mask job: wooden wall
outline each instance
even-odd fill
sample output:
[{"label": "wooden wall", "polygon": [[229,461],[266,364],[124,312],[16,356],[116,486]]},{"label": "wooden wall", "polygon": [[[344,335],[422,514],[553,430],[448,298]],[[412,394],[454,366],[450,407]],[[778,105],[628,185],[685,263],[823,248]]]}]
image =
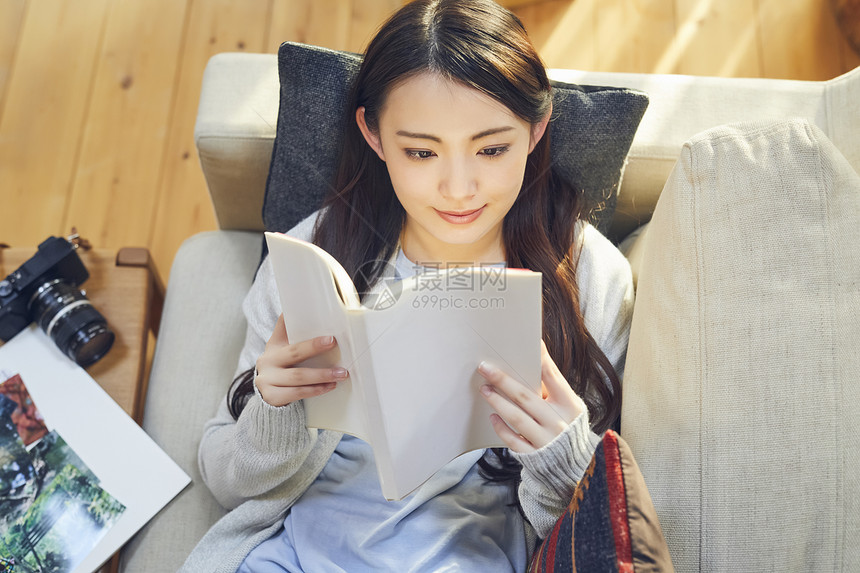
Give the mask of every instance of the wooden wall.
[{"label": "wooden wall", "polygon": [[[97,247],[148,246],[165,280],[175,252],[184,238],[216,226],[194,149],[193,129],[202,73],[209,56],[222,51],[275,52],[283,40],[293,40],[359,52],[378,25],[401,4],[401,0],[0,0],[0,241],[16,246],[34,246],[51,234],[66,235],[73,225]],[[822,80],[831,78],[860,65],[860,57],[849,48],[838,30],[828,0],[548,0],[517,3],[517,8],[548,66],[606,71],[652,72]]]}]

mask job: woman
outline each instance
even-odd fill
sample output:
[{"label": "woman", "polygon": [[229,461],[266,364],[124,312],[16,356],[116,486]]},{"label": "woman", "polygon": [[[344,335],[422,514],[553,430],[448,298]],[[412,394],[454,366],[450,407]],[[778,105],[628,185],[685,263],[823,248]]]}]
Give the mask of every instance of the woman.
[{"label": "woman", "polygon": [[548,125],[552,110],[552,91],[543,66],[517,17],[489,0],[418,0],[397,11],[370,43],[350,94],[348,127],[333,192],[320,212],[301,223],[289,234],[315,242],[336,257],[355,280],[358,292],[372,292],[388,261],[404,279],[424,264],[506,264],[543,273],[542,396],[530,394],[498,364],[482,363],[478,370],[487,382],[480,391],[495,411],[490,421],[507,448],[461,455],[400,503],[383,500],[369,445],[354,437],[306,428],[301,399],[329,391],[350,375],[346,370],[301,367],[305,360],[338,344],[330,337],[290,342],[283,323],[270,263],[264,262],[244,305],[249,327],[236,382],[216,417],[208,423],[200,447],[201,470],[208,487],[230,513],[211,529],[185,563],[187,571],[323,571],[406,570],[523,571],[538,537],[544,536],[567,506],[603,432],[616,421],[620,410],[620,377],[632,308],[632,281],[626,260],[593,227],[581,221],[583,196],[557,176],[550,162]]}]

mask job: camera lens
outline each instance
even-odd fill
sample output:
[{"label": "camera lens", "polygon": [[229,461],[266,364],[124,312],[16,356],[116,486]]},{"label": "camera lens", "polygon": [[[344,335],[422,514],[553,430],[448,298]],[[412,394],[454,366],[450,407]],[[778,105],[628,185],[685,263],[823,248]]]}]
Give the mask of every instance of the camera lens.
[{"label": "camera lens", "polygon": [[31,314],[39,325],[56,343],[60,350],[82,367],[89,366],[104,356],[112,346],[115,337],[113,332],[107,327],[106,320],[92,305],[80,291],[62,280],[55,280],[43,284],[36,292],[31,301]]}]

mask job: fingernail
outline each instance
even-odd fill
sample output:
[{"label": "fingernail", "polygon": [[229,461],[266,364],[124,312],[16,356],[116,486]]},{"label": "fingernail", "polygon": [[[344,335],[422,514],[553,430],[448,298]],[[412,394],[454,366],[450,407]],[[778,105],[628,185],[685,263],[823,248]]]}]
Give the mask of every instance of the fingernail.
[{"label": "fingernail", "polygon": [[485,384],[480,387],[480,390],[482,394],[486,396],[490,396],[491,395],[493,391],[491,387],[490,386]]},{"label": "fingernail", "polygon": [[348,371],[344,368],[338,367],[332,369],[331,373],[333,378],[338,379],[344,379],[348,377]]},{"label": "fingernail", "polygon": [[334,340],[332,336],[327,336],[323,337],[320,337],[319,340],[320,345],[324,346],[328,346],[332,344],[333,344]]},{"label": "fingernail", "polygon": [[497,369],[486,361],[482,361],[478,366],[478,370],[485,375],[492,375],[496,373]]}]

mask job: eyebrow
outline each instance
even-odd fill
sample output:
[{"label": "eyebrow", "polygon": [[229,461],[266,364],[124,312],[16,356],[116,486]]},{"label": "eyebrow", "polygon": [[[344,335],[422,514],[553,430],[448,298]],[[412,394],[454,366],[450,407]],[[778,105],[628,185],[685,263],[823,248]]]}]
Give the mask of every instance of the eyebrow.
[{"label": "eyebrow", "polygon": [[[409,132],[404,130],[396,131],[396,135],[417,139],[424,139],[440,143],[443,141],[437,136],[423,133]],[[505,126],[501,127],[491,128],[480,132],[472,136],[471,139],[473,141],[492,135],[513,130],[514,128],[510,126]]]}]

